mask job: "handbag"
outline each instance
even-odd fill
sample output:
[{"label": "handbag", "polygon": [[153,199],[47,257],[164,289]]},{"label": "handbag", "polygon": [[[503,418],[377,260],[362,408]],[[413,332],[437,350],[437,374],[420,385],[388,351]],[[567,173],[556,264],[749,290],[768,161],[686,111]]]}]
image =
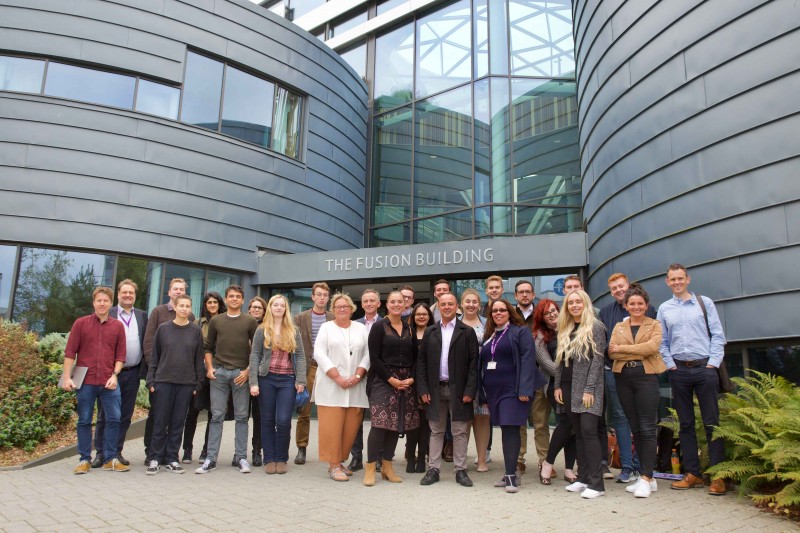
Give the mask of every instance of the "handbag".
[{"label": "handbag", "polygon": [[612,429],[608,434],[608,465],[612,468],[620,469],[622,467],[620,454],[616,436],[615,432]]},{"label": "handbag", "polygon": [[300,411],[310,400],[310,396],[306,387],[305,386],[301,392],[296,392],[295,403],[294,402],[295,410]]},{"label": "handbag", "polygon": [[[736,388],[729,376],[724,358],[717,369],[719,388],[719,393],[730,393]],[[712,336],[709,323],[707,311],[703,299],[701,295],[697,295],[697,301],[703,313],[705,321],[707,332],[710,340]]]}]

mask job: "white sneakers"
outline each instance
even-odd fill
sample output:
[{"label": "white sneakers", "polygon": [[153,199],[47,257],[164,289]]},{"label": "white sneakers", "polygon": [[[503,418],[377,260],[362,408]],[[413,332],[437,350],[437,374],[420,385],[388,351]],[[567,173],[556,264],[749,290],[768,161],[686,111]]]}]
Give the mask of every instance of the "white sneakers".
[{"label": "white sneakers", "polygon": [[581,493],[581,497],[585,499],[595,499],[599,497],[604,495],[604,491],[598,491],[591,489],[587,488]]},{"label": "white sneakers", "polygon": [[577,481],[565,487],[565,491],[566,490],[570,492],[581,492],[581,493],[588,488],[588,485],[584,483]]},{"label": "white sneakers", "polygon": [[634,494],[635,497],[640,498],[645,498],[649,497],[651,493],[657,491],[657,482],[653,477],[649,482],[639,477],[639,480],[635,483],[626,487],[626,491]]}]

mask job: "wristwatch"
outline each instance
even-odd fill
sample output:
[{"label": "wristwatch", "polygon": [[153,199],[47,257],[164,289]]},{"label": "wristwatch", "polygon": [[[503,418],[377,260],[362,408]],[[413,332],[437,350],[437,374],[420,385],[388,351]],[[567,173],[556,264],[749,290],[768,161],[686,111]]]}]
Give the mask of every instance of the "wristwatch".
[{"label": "wristwatch", "polygon": [[115,371],[112,372],[114,376],[119,377],[120,373],[121,372]]},{"label": "wristwatch", "polygon": [[356,373],[355,376],[359,381],[362,377],[361,375]]}]

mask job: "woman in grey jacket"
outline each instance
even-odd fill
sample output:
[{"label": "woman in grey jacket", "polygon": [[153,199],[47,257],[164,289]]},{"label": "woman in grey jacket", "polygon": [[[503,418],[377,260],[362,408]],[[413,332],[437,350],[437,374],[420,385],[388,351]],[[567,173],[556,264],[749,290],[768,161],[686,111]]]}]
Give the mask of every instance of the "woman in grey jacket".
[{"label": "woman in grey jacket", "polygon": [[253,339],[249,365],[250,373],[249,381],[251,396],[258,396],[261,409],[261,426],[265,473],[270,474],[283,474],[287,472],[288,454],[291,430],[291,422],[296,392],[300,392],[306,387],[306,362],[299,330],[295,326],[291,316],[287,299],[282,295],[275,295],[268,301],[266,314]]},{"label": "woman in grey jacket", "polygon": [[557,402],[564,405],[576,434],[578,462],[580,466],[578,480],[566,487],[569,492],[581,492],[582,498],[593,499],[605,494],[601,466],[601,450],[597,432],[598,421],[603,412],[604,354],[606,341],[604,325],[595,317],[588,294],[581,290],[572,290],[567,295],[559,316],[557,333],[556,370],[554,397]]}]

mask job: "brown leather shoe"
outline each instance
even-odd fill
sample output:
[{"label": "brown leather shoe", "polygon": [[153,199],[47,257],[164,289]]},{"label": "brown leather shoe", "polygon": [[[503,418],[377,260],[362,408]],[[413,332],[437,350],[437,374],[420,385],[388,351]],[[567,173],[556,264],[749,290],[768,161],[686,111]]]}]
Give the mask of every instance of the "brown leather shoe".
[{"label": "brown leather shoe", "polygon": [[692,488],[702,488],[704,485],[702,478],[695,475],[691,473],[686,473],[682,480],[674,481],[671,485],[671,489],[678,490],[686,490]]},{"label": "brown leather shoe", "polygon": [[727,486],[725,480],[717,478],[711,481],[708,492],[711,495],[719,496],[721,495],[725,495],[727,491]]}]

